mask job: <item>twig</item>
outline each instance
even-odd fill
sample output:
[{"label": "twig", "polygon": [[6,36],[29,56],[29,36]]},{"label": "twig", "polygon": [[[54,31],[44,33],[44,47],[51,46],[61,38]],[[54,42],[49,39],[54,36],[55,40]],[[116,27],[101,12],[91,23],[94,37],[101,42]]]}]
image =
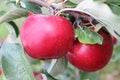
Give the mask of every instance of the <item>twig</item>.
[{"label": "twig", "polygon": [[98,21],[93,18],[93,17],[83,13],[78,13],[72,12],[68,12],[69,14],[75,17],[77,24],[81,25],[82,27],[83,23],[82,25],[82,21],[87,21],[88,20],[90,22],[84,24],[87,25],[95,25],[99,23]]}]

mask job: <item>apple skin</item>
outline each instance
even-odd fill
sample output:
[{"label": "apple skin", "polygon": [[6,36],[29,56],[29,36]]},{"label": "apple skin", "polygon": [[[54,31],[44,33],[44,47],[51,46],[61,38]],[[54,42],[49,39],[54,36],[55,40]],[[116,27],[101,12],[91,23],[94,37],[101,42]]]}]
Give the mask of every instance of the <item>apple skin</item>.
[{"label": "apple skin", "polygon": [[102,45],[96,44],[88,44],[80,43],[77,39],[74,43],[71,50],[70,51],[66,56],[68,60],[72,65],[81,70],[88,72],[92,72],[102,69],[109,61],[112,55],[113,49],[113,45],[112,41],[111,36],[107,31],[102,28],[102,30],[101,28],[98,32],[103,38],[103,43]]},{"label": "apple skin", "polygon": [[21,40],[24,48],[28,55],[32,57],[33,58],[39,59],[42,60],[57,59],[62,57],[66,55],[68,51],[72,46],[74,38],[74,32],[71,22],[64,18],[64,17],[52,15],[46,15],[35,14],[28,16],[28,17],[24,22],[21,28],[20,35]]},{"label": "apple skin", "polygon": [[33,80],[43,80],[42,74],[39,73],[35,71],[33,71],[34,77],[35,79]]},{"label": "apple skin", "polygon": [[0,69],[0,74],[1,76],[3,72],[1,66]]},{"label": "apple skin", "polygon": [[117,39],[112,35],[110,36],[112,36],[113,44],[116,44],[117,43]]}]

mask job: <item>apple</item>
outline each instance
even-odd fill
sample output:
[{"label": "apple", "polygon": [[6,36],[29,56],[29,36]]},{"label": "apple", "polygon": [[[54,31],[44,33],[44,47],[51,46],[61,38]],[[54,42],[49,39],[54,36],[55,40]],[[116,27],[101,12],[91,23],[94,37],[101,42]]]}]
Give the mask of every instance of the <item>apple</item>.
[{"label": "apple", "polygon": [[28,17],[24,22],[21,28],[20,33],[20,38],[23,46],[28,55],[32,57],[33,58],[39,59],[42,60],[57,59],[62,57],[66,55],[69,50],[72,46],[74,38],[74,32],[71,22],[66,19],[66,18],[60,16],[50,15],[46,15],[34,14],[29,16]]},{"label": "apple", "polygon": [[33,80],[43,80],[43,78],[41,74],[35,71],[33,71],[34,77],[35,79]]},{"label": "apple", "polygon": [[117,39],[112,35],[110,36],[112,36],[113,44],[116,44],[117,43]]},{"label": "apple", "polygon": [[0,69],[0,74],[1,76],[3,72],[1,66]]},{"label": "apple", "polygon": [[113,49],[113,45],[111,36],[108,31],[103,28],[102,28],[97,32],[103,37],[103,41],[102,45],[98,44],[88,44],[82,43],[77,40],[74,43],[71,49],[67,54],[66,56],[68,60],[72,65],[81,70],[88,72],[92,72],[102,69],[110,60],[112,55]]}]

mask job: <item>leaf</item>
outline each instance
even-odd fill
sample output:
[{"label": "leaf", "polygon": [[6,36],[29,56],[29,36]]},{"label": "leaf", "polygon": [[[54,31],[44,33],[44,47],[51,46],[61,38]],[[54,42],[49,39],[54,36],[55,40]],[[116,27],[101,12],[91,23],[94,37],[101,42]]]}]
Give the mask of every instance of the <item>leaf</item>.
[{"label": "leaf", "polygon": [[108,0],[93,0],[95,1],[102,2],[106,2]]},{"label": "leaf", "polygon": [[6,11],[0,11],[0,16],[2,16],[5,12]]},{"label": "leaf", "polygon": [[14,23],[16,22],[11,21],[9,22],[8,22],[14,29],[16,35],[18,38],[19,32],[19,30],[16,24]]},{"label": "leaf", "polygon": [[[52,76],[51,77],[51,73],[50,75],[46,70],[43,70],[43,72],[47,78],[49,80],[59,80],[57,79]],[[45,78],[45,80],[46,80],[46,79]]]},{"label": "leaf", "polygon": [[38,5],[27,0],[20,0],[20,3],[22,7],[34,13],[41,13],[41,7]]},{"label": "leaf", "polygon": [[81,75],[80,80],[98,80],[97,77],[97,73],[95,72],[87,73],[89,72],[81,72]]},{"label": "leaf", "polygon": [[48,73],[52,75],[53,76],[55,76],[63,72],[64,72],[67,67],[67,61],[65,57],[59,59],[55,60],[57,59],[52,60],[52,61],[49,68],[48,69]]},{"label": "leaf", "polygon": [[6,4],[6,5],[13,4],[16,6],[16,1],[8,1]]},{"label": "leaf", "polygon": [[103,3],[95,2],[92,0],[85,0],[83,1],[74,9],[81,12],[83,12],[90,15],[96,19],[97,20],[108,29],[110,33],[119,39],[120,39],[120,35],[119,37],[120,33],[120,16],[117,16],[114,14],[113,13],[107,4]]},{"label": "leaf", "polygon": [[3,74],[0,75],[0,80],[4,80],[4,78],[5,78]]},{"label": "leaf", "polygon": [[107,0],[107,3],[118,5],[120,5],[120,0]]},{"label": "leaf", "polygon": [[19,4],[20,2],[20,0],[16,0],[16,4]]},{"label": "leaf", "polygon": [[[8,35],[8,31],[5,26],[7,25],[5,24],[0,24],[0,40],[2,40],[4,41],[6,35]],[[0,41],[1,42],[3,41]]]},{"label": "leaf", "polygon": [[111,9],[113,13],[120,16],[120,6],[112,4],[108,4],[108,5]]},{"label": "leaf", "polygon": [[120,60],[120,43],[118,43],[118,44],[114,46],[113,54],[112,58],[112,61],[115,62]]},{"label": "leaf", "polygon": [[33,73],[32,75],[32,70],[24,55],[24,52],[22,47],[19,43],[15,43],[8,41],[8,38],[3,44],[1,48],[0,52],[2,55],[1,60],[2,64],[2,68],[5,76],[7,80],[34,80]]},{"label": "leaf", "polygon": [[103,39],[101,35],[96,32],[92,30],[91,30],[85,26],[84,25],[84,29],[80,28],[77,28],[76,31],[76,35],[78,36],[78,40],[82,43],[90,44],[94,44],[99,43],[97,44],[102,44]]},{"label": "leaf", "polygon": [[8,22],[13,20],[19,18],[27,16],[27,11],[26,11],[23,9],[17,8],[17,9],[9,11],[2,16],[0,18],[0,24],[4,22]]},{"label": "leaf", "polygon": [[[14,29],[17,36],[19,35],[19,30],[16,24],[12,21],[8,22],[8,24],[10,24]],[[0,11],[0,16],[2,16],[5,12],[6,11]]]},{"label": "leaf", "polygon": [[[10,24],[14,29],[17,36],[19,35],[19,30],[16,24],[12,21],[8,22],[8,24]],[[0,16],[4,15],[5,11],[0,11]]]},{"label": "leaf", "polygon": [[65,5],[73,6],[71,7],[78,5],[68,0],[65,2]]},{"label": "leaf", "polygon": [[83,1],[84,0],[68,0],[71,1],[73,3],[77,4]]}]

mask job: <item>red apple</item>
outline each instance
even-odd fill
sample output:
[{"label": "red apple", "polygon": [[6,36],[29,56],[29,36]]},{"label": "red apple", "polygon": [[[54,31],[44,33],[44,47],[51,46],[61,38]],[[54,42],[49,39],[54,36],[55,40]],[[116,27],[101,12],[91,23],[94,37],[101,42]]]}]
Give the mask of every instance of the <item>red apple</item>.
[{"label": "red apple", "polygon": [[117,39],[112,35],[110,36],[112,36],[113,44],[116,44],[117,43]]},{"label": "red apple", "polygon": [[107,31],[102,28],[97,32],[103,37],[103,41],[102,45],[96,44],[87,44],[81,43],[77,40],[73,45],[72,48],[68,54],[66,55],[68,60],[72,65],[81,70],[88,72],[92,72],[102,69],[109,61],[112,55],[113,49],[113,45],[112,41],[111,36]]},{"label": "red apple", "polygon": [[0,68],[0,75],[2,75],[3,71],[2,73],[2,68]]},{"label": "red apple", "polygon": [[33,15],[33,13],[29,11],[27,12],[28,16]]},{"label": "red apple", "polygon": [[20,35],[21,40],[24,48],[25,50],[28,54],[30,56],[33,58],[41,59],[42,60],[55,59],[60,58],[64,56],[65,56],[68,51],[72,46],[74,38],[74,31],[71,23],[66,19],[64,17],[52,15],[48,15],[32,14],[34,15],[30,15],[25,21],[21,28]]},{"label": "red apple", "polygon": [[43,78],[41,74],[35,71],[33,71],[34,77],[35,79],[33,80],[43,80]]}]

